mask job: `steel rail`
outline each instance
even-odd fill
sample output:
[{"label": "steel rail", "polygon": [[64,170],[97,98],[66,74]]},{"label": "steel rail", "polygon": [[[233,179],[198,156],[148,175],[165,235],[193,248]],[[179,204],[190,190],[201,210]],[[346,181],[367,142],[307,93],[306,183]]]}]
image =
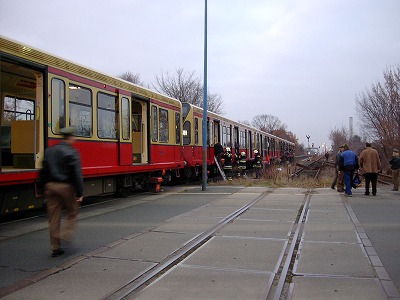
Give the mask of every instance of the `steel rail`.
[{"label": "steel rail", "polygon": [[308,211],[311,195],[311,190],[308,190],[305,202],[303,207],[299,218],[297,223],[295,232],[292,238],[289,250],[279,278],[278,284],[274,292],[273,300],[279,300],[281,297],[288,273],[295,251],[296,245],[299,240],[300,235],[305,217]]},{"label": "steel rail", "polygon": [[265,192],[246,205],[240,208],[231,214],[209,229],[199,234],[182,247],[160,262],[151,269],[139,276],[131,279],[129,283],[110,293],[102,299],[105,300],[117,300],[122,299],[134,293],[147,283],[175,265],[189,254],[195,250],[210,238],[218,231],[228,223],[235,219],[242,214],[259,201],[266,196],[270,192]]}]

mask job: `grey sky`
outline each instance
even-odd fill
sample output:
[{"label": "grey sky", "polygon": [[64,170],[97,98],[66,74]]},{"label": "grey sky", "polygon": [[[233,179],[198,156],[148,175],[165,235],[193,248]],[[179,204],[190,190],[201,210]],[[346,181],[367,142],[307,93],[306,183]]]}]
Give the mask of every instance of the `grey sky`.
[{"label": "grey sky", "polygon": [[[211,91],[223,96],[225,116],[236,120],[251,120],[254,115],[265,113],[275,115],[288,125],[288,129],[296,134],[300,142],[307,143],[306,134],[311,136],[310,142],[320,145],[328,141],[330,129],[347,127],[350,115],[354,117],[357,131],[357,120],[355,110],[355,96],[373,83],[382,80],[382,73],[387,67],[400,64],[400,0],[208,0],[208,83]],[[204,0],[86,0],[38,0],[34,1],[18,0],[0,0],[0,34],[56,55],[111,75],[117,75],[125,71],[138,72],[146,83],[154,82],[155,75],[159,75],[161,70],[173,72],[178,68],[196,72],[199,77],[203,77]]]}]

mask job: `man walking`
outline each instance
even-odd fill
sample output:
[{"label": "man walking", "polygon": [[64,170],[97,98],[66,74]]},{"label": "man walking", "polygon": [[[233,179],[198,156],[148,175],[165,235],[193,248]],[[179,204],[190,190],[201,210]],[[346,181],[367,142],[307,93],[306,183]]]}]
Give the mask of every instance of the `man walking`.
[{"label": "man walking", "polygon": [[339,165],[340,165],[340,169],[344,170],[345,193],[347,197],[352,197],[352,182],[355,170],[358,169],[358,161],[357,156],[353,151],[349,150],[349,148],[348,144],[344,144],[343,146],[344,150],[341,155]]},{"label": "man walking", "polygon": [[395,149],[394,148],[392,158],[389,162],[391,166],[392,173],[392,177],[394,186],[392,190],[393,191],[398,191],[399,189],[399,181],[400,167],[400,163],[399,150]]},{"label": "man walking", "polygon": [[371,147],[371,143],[366,143],[366,147],[361,153],[359,157],[359,162],[361,170],[362,168],[363,175],[365,179],[365,195],[369,195],[370,193],[369,191],[370,183],[372,183],[372,195],[376,197],[377,189],[377,185],[378,173],[381,168],[381,162],[377,151]]},{"label": "man walking", "polygon": [[[78,207],[83,198],[83,182],[80,158],[78,152],[71,146],[75,143],[74,128],[62,128],[60,131],[64,138],[62,142],[46,149],[44,154],[43,167],[41,174],[41,183],[44,184],[49,221],[49,228],[52,257],[56,257],[61,255],[65,252],[61,247],[61,240],[68,241],[72,237],[76,222],[78,211]],[[61,217],[63,208],[65,208],[67,215],[66,223],[62,231],[61,228]]]}]

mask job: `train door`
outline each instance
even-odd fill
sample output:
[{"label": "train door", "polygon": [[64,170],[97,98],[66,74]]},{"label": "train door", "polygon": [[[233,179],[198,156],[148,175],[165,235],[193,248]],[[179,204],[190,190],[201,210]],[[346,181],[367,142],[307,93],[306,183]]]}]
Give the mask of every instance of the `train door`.
[{"label": "train door", "polygon": [[215,120],[214,121],[214,137],[213,135],[214,144],[217,143],[221,143],[220,128],[220,122]]},{"label": "train door", "polygon": [[252,158],[253,158],[253,143],[252,132],[250,131],[248,131],[248,135],[249,149],[250,154],[249,157]]},{"label": "train door", "polygon": [[147,132],[148,128],[146,125],[148,121],[147,108],[148,104],[146,102],[138,100],[134,98],[132,100],[132,137],[133,163],[148,163],[148,142],[147,138],[148,134]]},{"label": "train door", "polygon": [[130,103],[130,99],[125,96],[119,96],[119,105],[120,109],[119,114],[119,130],[120,134],[119,139],[119,165],[131,165],[133,161],[132,150],[132,141],[131,132],[130,125],[131,127],[130,120],[131,114],[130,110],[131,108]]},{"label": "train door", "polygon": [[240,148],[239,145],[240,142],[239,137],[239,128],[235,126],[234,129],[233,133],[234,139],[234,143],[235,153],[238,157],[240,152],[239,149]]},{"label": "train door", "polygon": [[43,156],[44,144],[44,123],[43,119],[45,115],[43,111],[44,91],[44,67],[40,66],[31,66],[20,61],[14,62],[11,58],[9,59],[2,57],[0,68],[1,69],[0,82],[0,113],[0,151],[1,155],[0,164],[0,171],[20,169],[33,169],[41,167],[41,157]]}]

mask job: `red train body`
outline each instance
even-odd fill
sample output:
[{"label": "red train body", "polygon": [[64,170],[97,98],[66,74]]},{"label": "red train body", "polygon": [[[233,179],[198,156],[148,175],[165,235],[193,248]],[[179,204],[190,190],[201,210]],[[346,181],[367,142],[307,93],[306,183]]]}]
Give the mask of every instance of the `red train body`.
[{"label": "red train body", "polygon": [[[79,129],[76,146],[81,156],[83,173],[85,181],[85,196],[107,194],[116,192],[127,193],[139,185],[144,186],[155,183],[157,187],[161,178],[181,177],[194,178],[200,176],[202,161],[202,109],[159,94],[117,78],[111,77],[45,53],[0,36],[1,66],[1,133],[0,187],[1,215],[43,206],[43,199],[36,197],[35,188],[45,148],[60,142],[59,129],[65,126],[74,126]],[[246,152],[250,163],[254,149],[260,150],[263,157],[279,158],[284,151],[292,153],[294,144],[210,112],[208,120],[207,162],[211,177],[215,173],[214,146],[217,141],[237,153]]]}]

